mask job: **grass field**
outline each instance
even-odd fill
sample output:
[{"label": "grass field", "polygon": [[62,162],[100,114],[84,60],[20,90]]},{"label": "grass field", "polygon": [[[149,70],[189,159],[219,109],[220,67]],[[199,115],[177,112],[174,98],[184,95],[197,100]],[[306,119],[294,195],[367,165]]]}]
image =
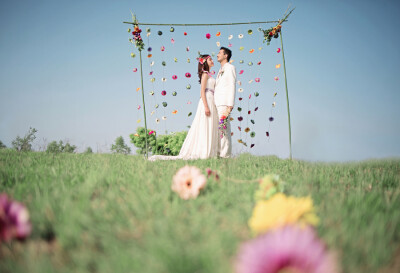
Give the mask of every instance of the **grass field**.
[{"label": "grass field", "polygon": [[[399,272],[400,246],[400,159],[368,161],[353,163],[314,163],[284,160],[273,157],[257,157],[245,154],[233,159],[160,162],[146,162],[141,157],[105,154],[72,154],[20,153],[10,150],[0,150],[0,191],[26,204],[30,212],[33,228],[30,238],[23,243],[17,242],[0,244],[0,272],[141,272],[145,273],[166,272],[233,272],[232,266],[239,244],[252,237],[247,222],[251,215],[257,183],[235,183],[231,179],[257,179],[268,173],[278,174],[286,183],[288,193],[297,196],[312,196],[321,222],[317,229],[320,236],[332,250],[337,252],[344,272]],[[205,171],[207,167],[218,171],[221,177],[219,181],[210,178],[204,192],[195,200],[183,201],[170,189],[172,178],[176,171],[185,164],[194,165]]]}]

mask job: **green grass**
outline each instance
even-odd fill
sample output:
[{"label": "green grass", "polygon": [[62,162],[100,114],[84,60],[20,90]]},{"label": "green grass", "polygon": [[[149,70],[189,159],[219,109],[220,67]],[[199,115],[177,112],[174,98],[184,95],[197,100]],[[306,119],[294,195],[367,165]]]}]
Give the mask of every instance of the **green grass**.
[{"label": "green grass", "polygon": [[[257,187],[257,183],[233,183],[227,178],[244,179],[256,179],[268,173],[276,173],[287,182],[286,189],[290,194],[297,196],[312,195],[321,222],[318,228],[319,235],[339,256],[344,272],[379,272],[395,260],[400,240],[400,159],[348,163],[312,163],[301,161],[282,160],[275,157],[257,157],[244,154],[235,159],[147,162],[138,156],[131,156],[100,154],[73,154],[19,153],[9,150],[0,150],[0,192],[4,192],[26,204],[30,212],[33,228],[30,238],[24,242],[3,243],[0,247],[0,272],[141,272],[145,273],[166,272],[232,272],[232,264],[239,244],[252,237],[247,222],[251,215],[254,204],[253,194]],[[194,165],[204,170],[208,167],[218,171],[221,176],[220,182],[210,179],[205,190],[196,200],[184,201],[170,190],[172,178],[176,171],[185,164]]]}]

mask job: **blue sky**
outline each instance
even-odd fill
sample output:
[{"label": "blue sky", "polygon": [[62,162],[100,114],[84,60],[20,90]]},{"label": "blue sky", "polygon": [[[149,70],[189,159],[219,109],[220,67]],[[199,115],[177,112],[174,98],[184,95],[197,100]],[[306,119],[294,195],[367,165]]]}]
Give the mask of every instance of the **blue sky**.
[{"label": "blue sky", "polygon": [[[116,137],[122,135],[127,142],[137,126],[143,125],[142,112],[136,109],[141,104],[141,94],[135,90],[140,84],[139,73],[133,73],[131,69],[138,67],[139,57],[130,58],[131,51],[139,54],[128,40],[131,36],[122,21],[131,21],[130,10],[135,12],[141,23],[220,23],[276,20],[280,18],[290,3],[297,8],[283,26],[284,47],[286,60],[292,127],[293,158],[315,161],[347,161],[400,156],[398,137],[400,133],[400,110],[399,45],[400,5],[397,1],[235,1],[215,2],[165,1],[0,1],[0,140],[8,146],[17,135],[24,135],[31,126],[39,130],[34,147],[38,148],[53,140],[68,140],[82,151],[90,145],[94,151],[107,152]],[[151,27],[150,44],[153,50],[155,85],[150,84],[148,52],[143,52],[146,103],[149,127],[161,133],[187,129],[193,117],[186,117],[189,111],[195,112],[199,97],[199,87],[195,77],[184,79],[184,73],[196,74],[196,64],[184,62],[189,56],[193,61],[198,52],[217,52],[216,40],[228,45],[227,34],[233,34],[232,44],[234,64],[239,72],[243,68],[244,93],[243,109],[253,109],[256,102],[260,109],[254,116],[255,125],[251,127],[256,133],[254,140],[242,132],[242,138],[256,146],[251,150],[236,142],[239,136],[238,121],[234,121],[234,153],[249,152],[259,155],[276,155],[284,159],[289,156],[287,115],[282,68],[276,71],[275,64],[282,63],[281,55],[275,52],[280,40],[273,40],[270,46],[263,45],[258,25],[247,26],[175,28],[175,33],[169,33],[169,27]],[[169,103],[167,108],[160,107],[155,115],[150,115],[156,101],[160,103],[165,100]],[[278,104],[273,111],[274,122],[268,123],[273,100]],[[260,97],[248,100],[246,96],[260,90]],[[154,118],[167,115],[167,121],[156,124]],[[246,82],[256,77],[262,78],[260,84]],[[260,47],[264,48],[250,55],[247,50]],[[164,99],[160,94],[163,87],[169,93]],[[166,68],[159,65],[162,58],[168,61]],[[268,127],[271,135],[269,141],[264,135]],[[163,86],[160,80],[163,74],[167,79]],[[162,54],[159,47],[163,44],[167,50]],[[205,33],[213,34],[210,40],[205,39]],[[172,74],[178,75],[178,81],[170,79]],[[172,90],[177,90],[178,96],[171,97]],[[247,29],[253,29],[253,35],[247,35]],[[156,33],[159,29],[165,33],[160,37]],[[240,32],[245,36],[240,40],[236,37]],[[280,80],[275,84],[273,76],[279,76]],[[189,91],[184,88],[189,83],[193,86]],[[147,94],[153,88],[157,96]],[[246,47],[242,53],[238,49],[239,45]],[[275,99],[271,96],[276,90],[279,94]],[[175,45],[170,43],[171,36],[176,40]],[[176,109],[179,113],[172,116],[171,111]],[[253,67],[246,65],[248,61],[253,61]],[[218,31],[222,32],[221,37],[214,36]],[[239,64],[239,59],[245,59],[245,64]],[[190,53],[183,50],[190,45]],[[178,57],[178,64],[170,60]],[[189,35],[184,37],[182,31],[187,31]],[[263,65],[255,64],[259,59]]]}]

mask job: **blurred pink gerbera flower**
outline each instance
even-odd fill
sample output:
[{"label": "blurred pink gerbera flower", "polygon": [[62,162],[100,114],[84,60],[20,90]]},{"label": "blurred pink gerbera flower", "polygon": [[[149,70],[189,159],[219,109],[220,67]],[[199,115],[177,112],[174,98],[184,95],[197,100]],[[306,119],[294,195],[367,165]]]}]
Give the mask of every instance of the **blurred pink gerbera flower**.
[{"label": "blurred pink gerbera flower", "polygon": [[28,211],[25,206],[18,202],[8,199],[7,194],[1,194],[0,197],[0,241],[8,241],[14,238],[19,239],[24,239],[30,234],[31,230],[31,224],[29,219],[29,215]]},{"label": "blurred pink gerbera flower", "polygon": [[301,273],[334,273],[339,272],[338,267],[332,254],[327,252],[323,243],[317,237],[313,229],[289,225],[261,235],[254,239],[242,244],[237,257],[236,268],[236,273],[276,273],[280,272]]},{"label": "blurred pink gerbera flower", "polygon": [[206,184],[207,180],[200,170],[196,167],[187,165],[178,170],[176,174],[173,177],[173,182],[171,188],[176,193],[183,199],[187,200],[191,198],[196,198],[200,192],[200,190],[204,188]]}]

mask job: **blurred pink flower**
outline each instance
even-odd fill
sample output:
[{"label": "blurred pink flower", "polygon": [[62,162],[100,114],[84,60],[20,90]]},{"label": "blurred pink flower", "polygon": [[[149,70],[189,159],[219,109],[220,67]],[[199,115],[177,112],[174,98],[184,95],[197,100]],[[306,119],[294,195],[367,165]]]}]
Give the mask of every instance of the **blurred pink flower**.
[{"label": "blurred pink flower", "polygon": [[206,35],[207,40],[208,39],[212,38],[211,37],[211,36],[208,32]]},{"label": "blurred pink flower", "polygon": [[1,194],[0,197],[0,241],[8,241],[14,238],[22,240],[26,238],[31,232],[31,224],[29,218],[29,213],[25,206],[18,202],[8,199],[8,196],[5,194]]},{"label": "blurred pink flower", "polygon": [[235,266],[237,273],[276,273],[280,272],[319,273],[333,273],[340,272],[333,255],[326,250],[324,244],[316,235],[313,229],[308,227],[304,228],[296,226],[285,226],[259,236],[249,241],[242,244],[238,253]]},{"label": "blurred pink flower", "polygon": [[196,198],[202,189],[205,187],[207,180],[206,178],[198,168],[194,166],[190,166],[186,165],[177,171],[177,172],[173,177],[173,181],[171,189],[179,195],[182,199],[187,200],[191,198]]}]

